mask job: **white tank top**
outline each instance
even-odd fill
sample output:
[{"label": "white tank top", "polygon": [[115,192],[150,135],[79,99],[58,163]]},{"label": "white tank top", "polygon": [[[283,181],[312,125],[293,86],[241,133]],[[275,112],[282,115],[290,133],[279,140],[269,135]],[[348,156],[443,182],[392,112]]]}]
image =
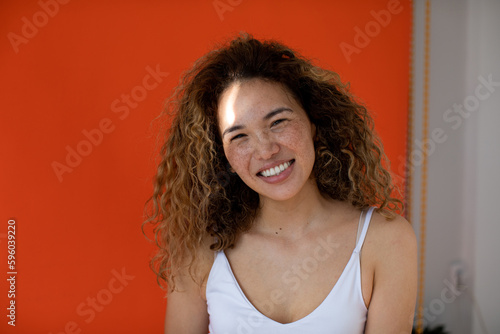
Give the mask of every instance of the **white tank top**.
[{"label": "white tank top", "polygon": [[253,306],[242,291],[233,273],[227,258],[223,251],[216,252],[216,256],[207,281],[206,291],[207,305],[209,317],[209,329],[211,334],[301,334],[305,333],[324,334],[363,334],[366,321],[367,311],[362,295],[361,284],[360,252],[365,238],[374,208],[372,207],[362,213],[360,217],[356,246],[347,264],[335,285],[320,305],[308,315],[294,322],[283,324],[266,317]]}]

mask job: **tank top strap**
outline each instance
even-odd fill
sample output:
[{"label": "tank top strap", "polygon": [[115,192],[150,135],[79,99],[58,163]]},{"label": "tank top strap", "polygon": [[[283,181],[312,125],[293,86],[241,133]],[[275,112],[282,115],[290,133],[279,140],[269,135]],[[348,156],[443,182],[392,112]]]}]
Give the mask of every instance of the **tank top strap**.
[{"label": "tank top strap", "polygon": [[[359,253],[363,245],[367,232],[371,219],[373,212],[376,208],[375,207],[371,207],[366,210],[363,210],[360,217],[360,223],[358,227],[358,234],[357,239],[356,246],[354,251],[358,253]],[[361,229],[361,233],[359,233],[360,228]]]}]

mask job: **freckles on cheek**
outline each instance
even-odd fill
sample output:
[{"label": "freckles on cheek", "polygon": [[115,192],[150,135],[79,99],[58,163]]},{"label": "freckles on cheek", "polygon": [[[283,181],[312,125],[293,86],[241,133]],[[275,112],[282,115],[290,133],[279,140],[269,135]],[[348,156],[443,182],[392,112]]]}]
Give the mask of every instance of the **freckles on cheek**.
[{"label": "freckles on cheek", "polygon": [[237,145],[230,145],[230,147],[226,147],[225,150],[226,159],[227,159],[229,163],[235,170],[239,169],[244,168],[249,155],[247,150],[240,148],[237,147]]},{"label": "freckles on cheek", "polygon": [[234,149],[230,146],[228,147],[224,147],[224,151],[226,158],[231,165],[234,165],[235,161],[235,159],[237,155]]},{"label": "freckles on cheek", "polygon": [[307,131],[306,127],[299,124],[294,124],[294,125],[290,130],[292,131],[287,131],[284,136],[283,138],[287,143],[302,144],[307,140],[310,136]]}]

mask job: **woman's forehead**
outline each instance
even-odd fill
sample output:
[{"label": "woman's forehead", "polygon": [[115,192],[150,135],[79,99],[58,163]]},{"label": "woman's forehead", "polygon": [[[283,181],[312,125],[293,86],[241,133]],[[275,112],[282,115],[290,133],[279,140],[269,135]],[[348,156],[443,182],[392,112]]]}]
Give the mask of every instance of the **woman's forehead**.
[{"label": "woman's forehead", "polygon": [[284,107],[294,108],[297,104],[294,99],[284,86],[278,83],[266,81],[261,79],[252,79],[241,82],[239,81],[232,84],[223,92],[219,101],[217,113],[220,130],[224,132],[224,128],[233,126],[237,123],[243,122],[245,123],[255,121],[255,117],[260,118],[269,112],[277,108]]}]

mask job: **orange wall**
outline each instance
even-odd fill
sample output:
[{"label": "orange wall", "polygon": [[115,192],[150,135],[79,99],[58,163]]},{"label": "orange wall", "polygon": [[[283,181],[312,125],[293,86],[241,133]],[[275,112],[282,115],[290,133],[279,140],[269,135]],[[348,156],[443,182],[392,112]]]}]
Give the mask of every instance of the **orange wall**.
[{"label": "orange wall", "polygon": [[[240,31],[247,31],[261,38],[276,38],[297,49],[321,65],[339,72],[344,80],[351,82],[352,91],[375,113],[377,128],[383,138],[388,155],[397,167],[405,154],[407,105],[410,6],[407,1],[377,0],[357,2],[329,1],[206,0],[200,1],[42,1],[3,1],[0,7],[0,104],[0,165],[0,259],[2,275],[7,276],[7,227],[10,217],[16,220],[16,327],[7,325],[8,287],[4,278],[0,284],[0,333],[159,333],[163,326],[165,300],[147,263],[154,249],[140,233],[143,205],[151,192],[154,167],[154,133],[149,127],[183,71],[215,43]],[[379,24],[374,17],[388,7],[393,13],[379,17]],[[369,36],[361,36],[358,29],[368,29]],[[70,154],[74,149],[81,157]]]}]

